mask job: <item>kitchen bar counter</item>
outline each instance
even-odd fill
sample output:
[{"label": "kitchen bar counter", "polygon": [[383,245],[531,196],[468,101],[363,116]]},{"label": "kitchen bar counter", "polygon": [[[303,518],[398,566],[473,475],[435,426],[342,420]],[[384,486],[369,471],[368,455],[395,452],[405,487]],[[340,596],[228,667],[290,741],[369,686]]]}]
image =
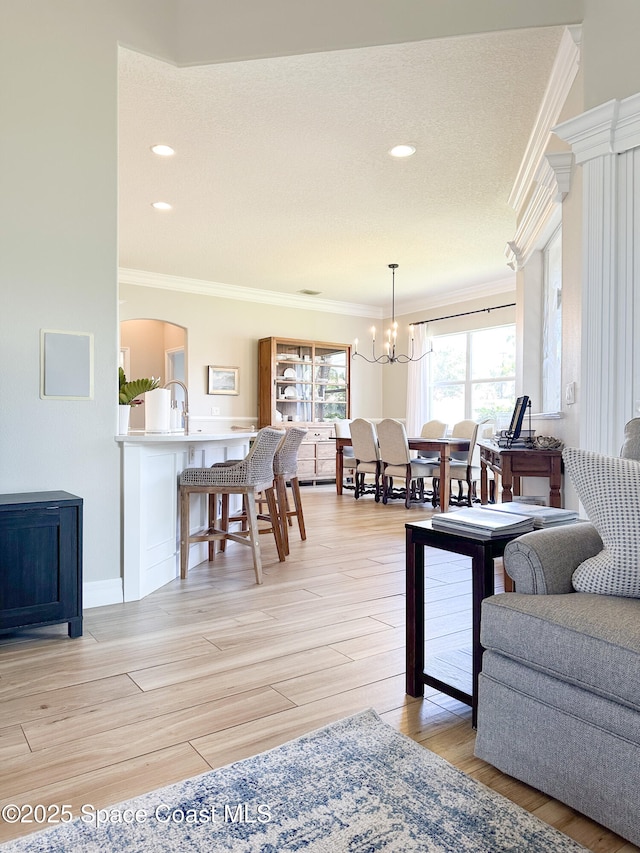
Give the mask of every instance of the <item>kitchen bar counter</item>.
[{"label": "kitchen bar counter", "polygon": [[[121,491],[123,595],[125,601],[139,600],[165,584],[179,577],[179,540],[178,485],[180,472],[187,467],[208,467],[214,463],[243,458],[248,454],[250,442],[257,432],[241,429],[212,434],[154,433],[133,432],[129,435],[119,435],[115,437],[121,449]],[[200,500],[192,499],[191,529],[206,527],[206,503],[202,495]],[[189,562],[190,568],[207,559],[206,542],[191,545]],[[234,511],[240,507],[232,506]]]},{"label": "kitchen bar counter", "polygon": [[258,432],[247,429],[239,429],[216,433],[207,433],[197,432],[186,435],[182,432],[154,433],[139,431],[132,431],[126,435],[117,435],[115,438],[118,443],[139,444],[189,442],[197,443],[205,441],[213,441],[217,442],[229,440],[234,441],[240,438],[254,438]]}]

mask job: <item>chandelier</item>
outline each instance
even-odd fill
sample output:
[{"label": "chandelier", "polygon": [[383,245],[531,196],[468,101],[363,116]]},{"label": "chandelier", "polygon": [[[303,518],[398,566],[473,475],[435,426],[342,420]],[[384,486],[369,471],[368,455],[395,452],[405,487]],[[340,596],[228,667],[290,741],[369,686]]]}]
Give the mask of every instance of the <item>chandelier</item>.
[{"label": "chandelier", "polygon": [[395,271],[400,265],[393,263],[388,265],[392,272],[392,309],[391,326],[386,333],[387,339],[384,344],[384,352],[376,357],[376,329],[372,326],[372,357],[370,358],[358,351],[358,339],[356,338],[354,344],[354,352],[352,358],[359,357],[370,363],[386,364],[395,363],[405,363],[419,361],[425,356],[432,352],[432,348],[419,355],[414,355],[414,325],[409,325],[409,354],[397,353],[396,349],[398,324],[395,319]]}]

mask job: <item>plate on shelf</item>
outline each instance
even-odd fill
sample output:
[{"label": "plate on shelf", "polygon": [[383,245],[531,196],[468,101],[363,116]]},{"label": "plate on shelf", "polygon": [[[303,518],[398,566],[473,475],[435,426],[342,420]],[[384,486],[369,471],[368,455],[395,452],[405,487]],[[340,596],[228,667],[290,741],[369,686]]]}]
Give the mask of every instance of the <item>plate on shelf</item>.
[{"label": "plate on shelf", "polygon": [[289,399],[292,398],[296,398],[297,394],[296,389],[292,387],[289,387],[285,389],[284,393],[284,397]]},{"label": "plate on shelf", "polygon": [[295,380],[296,378],[296,374],[295,369],[291,368],[286,368],[283,374],[283,378]]}]

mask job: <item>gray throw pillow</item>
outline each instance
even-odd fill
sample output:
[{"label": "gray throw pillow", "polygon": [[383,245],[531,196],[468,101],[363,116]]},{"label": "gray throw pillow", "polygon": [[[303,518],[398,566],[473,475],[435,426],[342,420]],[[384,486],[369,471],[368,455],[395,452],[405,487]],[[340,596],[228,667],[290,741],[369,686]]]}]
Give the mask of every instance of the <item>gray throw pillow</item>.
[{"label": "gray throw pillow", "polygon": [[563,455],[564,464],[587,514],[603,541],[604,547],[600,553],[579,565],[571,578],[575,591],[640,598],[640,461],[608,456],[575,448],[565,448]]}]

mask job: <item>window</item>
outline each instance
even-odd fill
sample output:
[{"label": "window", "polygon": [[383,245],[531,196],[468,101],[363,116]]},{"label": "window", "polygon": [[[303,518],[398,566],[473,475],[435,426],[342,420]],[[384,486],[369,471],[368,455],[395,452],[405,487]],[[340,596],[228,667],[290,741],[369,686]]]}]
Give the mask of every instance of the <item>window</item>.
[{"label": "window", "polygon": [[544,265],[543,270],[543,315],[542,348],[543,357],[542,368],[542,400],[544,413],[561,412],[561,390],[562,384],[561,373],[562,333],[562,231],[560,226],[555,232],[543,250]]},{"label": "window", "polygon": [[490,417],[501,427],[503,419],[510,419],[515,400],[515,325],[502,326],[457,334],[436,337],[432,340],[434,349],[430,359],[431,378],[430,387],[430,415],[451,425],[463,419],[483,420]]}]

